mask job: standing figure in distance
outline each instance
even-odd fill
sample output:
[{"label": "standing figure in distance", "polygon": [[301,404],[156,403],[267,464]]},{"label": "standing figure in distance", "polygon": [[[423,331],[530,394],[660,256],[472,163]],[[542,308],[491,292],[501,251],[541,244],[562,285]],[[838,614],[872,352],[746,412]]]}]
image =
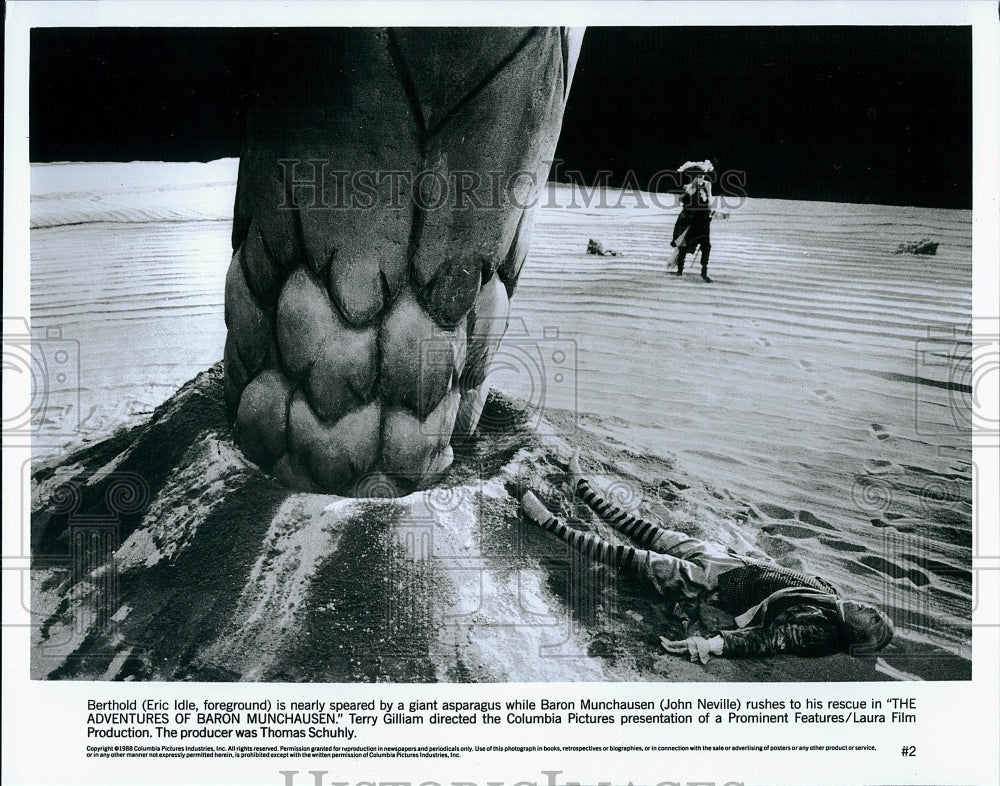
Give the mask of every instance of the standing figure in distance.
[{"label": "standing figure in distance", "polygon": [[687,253],[701,246],[701,276],[704,281],[711,283],[707,270],[711,247],[710,236],[710,225],[713,213],[711,183],[705,176],[715,169],[710,159],[700,162],[687,162],[677,170],[689,179],[682,192],[681,197],[682,210],[675,224],[671,245],[679,248],[675,275],[682,276]]}]

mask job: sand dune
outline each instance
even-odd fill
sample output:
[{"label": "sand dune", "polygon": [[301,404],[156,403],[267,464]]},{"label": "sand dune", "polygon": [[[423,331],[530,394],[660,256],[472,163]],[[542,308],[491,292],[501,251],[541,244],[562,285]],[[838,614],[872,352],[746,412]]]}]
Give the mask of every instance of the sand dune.
[{"label": "sand dune", "polygon": [[[532,248],[515,295],[511,328],[494,372],[495,387],[519,399],[565,443],[586,444],[591,462],[605,455],[606,477],[639,508],[670,517],[726,542],[754,546],[887,605],[901,633],[891,668],[933,678],[968,678],[971,604],[971,452],[969,422],[971,351],[971,213],[964,211],[750,199],[713,224],[712,284],[703,284],[692,265],[682,279],[665,275],[665,256],[677,208],[653,205],[649,195],[608,193],[609,208],[586,207],[581,193],[552,187],[537,216]],[[183,383],[221,358],[225,332],[221,316],[236,163],[47,165],[32,169],[32,329],[61,328],[61,339],[79,342],[79,381],[53,382],[35,449],[39,459],[108,436],[117,426],[138,424]],[[936,257],[895,254],[897,245],[924,237],[940,242]],[[683,476],[684,510],[666,509],[656,490]],[[572,360],[560,381],[544,362],[559,350]],[[584,253],[590,237],[625,255],[598,258]],[[580,635],[600,638],[597,623]],[[755,672],[720,678],[768,678]]]},{"label": "sand dune", "polygon": [[[710,286],[689,273],[681,280],[663,275],[663,251],[673,223],[671,212],[652,209],[542,211],[516,306],[580,340],[579,406],[582,411],[609,411],[629,424],[629,436],[652,451],[676,453],[684,467],[706,481],[752,502],[778,506],[762,529],[762,542],[773,554],[790,550],[812,568],[824,568],[844,585],[858,584],[885,597],[901,616],[920,604],[920,596],[885,576],[932,587],[934,622],[919,613],[921,630],[935,629],[955,647],[965,642],[968,602],[965,592],[971,498],[967,373],[971,363],[971,215],[966,211],[753,200],[714,225]],[[937,256],[897,255],[897,245],[925,236],[941,242]],[[582,236],[594,236],[626,257],[586,257],[580,253]],[[815,519],[830,523],[838,536],[827,538]],[[885,521],[909,519],[901,530]]]}]

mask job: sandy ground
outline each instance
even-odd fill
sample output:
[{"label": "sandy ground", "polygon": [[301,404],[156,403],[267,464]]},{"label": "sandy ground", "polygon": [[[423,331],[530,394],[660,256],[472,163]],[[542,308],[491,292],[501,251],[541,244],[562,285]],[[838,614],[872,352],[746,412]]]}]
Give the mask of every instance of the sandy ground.
[{"label": "sandy ground", "polygon": [[[495,429],[455,468],[450,485],[475,511],[433,509],[438,557],[470,568],[436,575],[404,570],[413,602],[438,585],[454,623],[420,629],[420,659],[346,657],[320,674],[306,651],[293,658],[239,660],[249,644],[278,653],[282,614],[300,631],[325,607],[347,631],[373,624],[336,608],[343,598],[374,596],[378,587],[343,586],[336,560],[388,541],[417,549],[411,526],[426,496],[373,514],[260,487],[272,513],[243,533],[259,545],[233,563],[243,565],[224,606],[244,624],[240,632],[200,640],[166,672],[139,666],[159,644],[104,645],[96,666],[67,666],[85,644],[86,631],[69,636],[47,666],[36,661],[36,676],[176,677],[185,668],[227,679],[777,679],[968,678],[970,669],[971,455],[969,425],[971,222],[970,212],[750,199],[713,223],[712,284],[702,283],[692,265],[683,279],[665,275],[665,251],[677,210],[665,196],[657,207],[647,195],[610,193],[586,208],[582,193],[555,187],[544,200],[492,382],[515,400],[521,447]],[[141,425],[179,386],[220,359],[223,345],[222,288],[228,257],[235,161],[204,164],[43,165],[32,168],[32,327],[56,346],[69,350],[63,382],[52,373],[35,452],[48,468],[35,482],[39,512],[61,478],[95,478],[150,473],[150,464],[109,457],[151,438],[148,429],[101,442],[118,428]],[[570,445],[583,445],[585,464],[620,501],[642,512],[745,550],[758,549],[886,605],[897,624],[898,640],[871,672],[833,659],[765,665],[720,663],[696,671],[655,653],[656,631],[685,625],[649,598],[586,566],[551,567],[544,539],[519,550],[526,537],[503,483],[528,477],[554,507],[564,506],[558,454]],[[230,451],[221,422],[178,439],[170,460],[200,468],[201,495],[192,495],[193,478],[148,483],[149,507],[122,533],[120,586],[154,587],[136,571],[175,563],[211,533],[204,527],[255,472]],[[36,574],[35,608],[65,625],[71,604],[65,576]],[[66,549],[65,522],[40,511],[37,524],[49,549]],[[925,236],[941,243],[936,256],[897,255],[896,246]],[[511,652],[543,652],[561,642],[575,657],[511,659]],[[199,526],[171,514],[181,497],[197,501]],[[506,564],[483,567],[484,544],[492,531]],[[624,254],[616,258],[585,255],[588,237]],[[509,633],[531,613],[549,621],[524,634]],[[510,461],[475,473],[477,451]],[[573,576],[601,582],[593,593],[572,591]],[[58,468],[59,456],[82,444],[91,452]],[[188,397],[170,411],[208,418]],[[141,617],[128,602],[114,610],[123,620]],[[202,379],[201,395],[211,396],[212,379]],[[396,537],[385,540],[386,522],[395,522]],[[499,398],[489,412],[508,412]]]}]

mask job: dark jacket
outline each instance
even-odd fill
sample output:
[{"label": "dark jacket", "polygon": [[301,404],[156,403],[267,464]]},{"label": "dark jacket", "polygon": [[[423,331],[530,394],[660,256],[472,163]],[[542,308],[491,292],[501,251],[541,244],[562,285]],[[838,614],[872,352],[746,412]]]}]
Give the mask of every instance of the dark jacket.
[{"label": "dark jacket", "polygon": [[725,641],[723,656],[761,656],[783,652],[806,656],[828,655],[843,649],[842,630],[835,602],[839,594],[835,587],[824,580],[774,563],[742,557],[745,564],[720,574],[716,590],[720,604],[726,610],[751,618],[736,620],[742,625],[757,623],[754,627],[719,632]]},{"label": "dark jacket", "polygon": [[710,207],[710,185],[702,188],[695,188],[691,192],[686,188],[682,193],[681,198],[682,210],[675,223],[673,234],[673,239],[675,243],[682,233],[688,231],[684,244],[690,249],[702,242],[708,243],[712,215]]},{"label": "dark jacket", "polygon": [[734,614],[742,613],[779,590],[801,587],[837,594],[837,589],[820,577],[808,575],[766,560],[759,560],[740,556],[743,565],[727,570],[719,575],[716,588],[719,604],[725,610]]},{"label": "dark jacket", "polygon": [[810,604],[800,604],[786,608],[764,626],[719,632],[724,641],[723,657],[758,657],[781,653],[788,653],[803,656],[824,656],[844,650],[840,627],[835,611],[829,608]]}]

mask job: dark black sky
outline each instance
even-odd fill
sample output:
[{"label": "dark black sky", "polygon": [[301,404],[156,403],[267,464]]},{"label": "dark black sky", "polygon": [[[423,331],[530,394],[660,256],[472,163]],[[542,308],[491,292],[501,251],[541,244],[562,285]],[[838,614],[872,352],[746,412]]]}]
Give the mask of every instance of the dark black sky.
[{"label": "dark black sky", "polygon": [[[720,170],[744,170],[750,196],[961,207],[971,207],[972,119],[971,29],[967,27],[868,27],[644,28],[589,28],[585,38],[557,152],[562,172],[577,169],[589,183],[598,170],[611,170],[610,183],[621,184],[630,173],[643,188],[654,173],[696,158],[713,157]],[[274,32],[233,29],[36,29],[31,32],[30,160],[204,160],[239,155],[250,69],[256,52]]]},{"label": "dark black sky", "polygon": [[972,117],[971,29],[967,27],[763,27],[755,28],[590,28],[587,32],[565,118],[558,156],[584,171],[610,167],[617,175],[634,169],[642,182],[658,169],[676,167],[689,159],[713,158],[721,170],[745,170],[750,195],[840,201],[971,207]]}]

